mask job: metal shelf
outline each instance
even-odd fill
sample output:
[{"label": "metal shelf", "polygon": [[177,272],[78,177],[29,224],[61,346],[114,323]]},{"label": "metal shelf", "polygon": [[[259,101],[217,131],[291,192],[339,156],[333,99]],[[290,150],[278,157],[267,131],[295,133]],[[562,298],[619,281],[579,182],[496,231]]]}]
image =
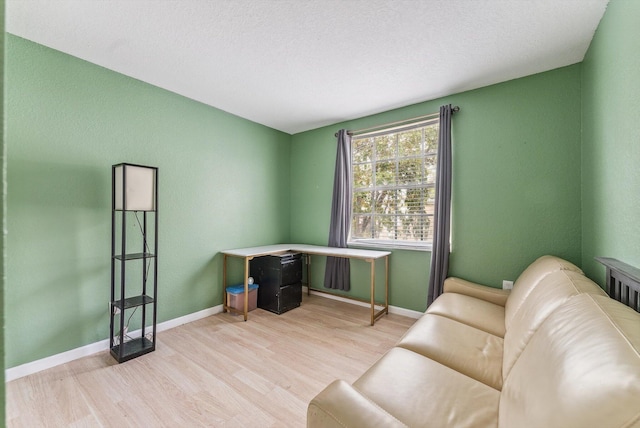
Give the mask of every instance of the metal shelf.
[{"label": "metal shelf", "polygon": [[115,255],[114,258],[118,260],[122,260],[126,261],[129,260],[133,260],[147,258],[154,258],[155,256],[154,254],[150,253],[134,253],[130,254],[125,254],[124,256],[120,255]]},{"label": "metal shelf", "polygon": [[144,337],[140,337],[123,343],[123,351],[120,355],[120,345],[113,346],[111,349],[111,355],[121,363],[145,354],[155,350],[155,344]]},{"label": "metal shelf", "polygon": [[155,302],[152,297],[145,295],[140,295],[124,299],[124,306],[122,300],[118,300],[114,302],[112,302],[112,306],[120,309],[121,310],[144,305]]}]

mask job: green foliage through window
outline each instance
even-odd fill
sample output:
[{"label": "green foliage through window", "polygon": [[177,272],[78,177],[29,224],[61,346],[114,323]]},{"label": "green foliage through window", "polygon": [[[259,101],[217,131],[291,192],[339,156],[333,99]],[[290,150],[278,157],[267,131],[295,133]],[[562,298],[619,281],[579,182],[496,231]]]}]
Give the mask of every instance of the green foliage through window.
[{"label": "green foliage through window", "polygon": [[438,133],[440,125],[437,119],[400,129],[380,131],[373,134],[353,136],[352,142],[353,204],[350,241],[375,241],[393,243],[423,244],[432,242]]}]

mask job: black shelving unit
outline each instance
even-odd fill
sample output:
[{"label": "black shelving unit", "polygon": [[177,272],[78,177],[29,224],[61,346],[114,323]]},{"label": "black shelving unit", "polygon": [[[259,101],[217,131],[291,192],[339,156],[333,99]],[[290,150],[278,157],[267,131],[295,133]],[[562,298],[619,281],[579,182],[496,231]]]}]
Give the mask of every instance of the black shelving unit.
[{"label": "black shelving unit", "polygon": [[[110,353],[120,363],[154,351],[156,346],[157,293],[158,215],[158,168],[126,163],[112,165],[112,233],[110,317]],[[132,270],[142,271],[139,279],[126,274]],[[132,319],[137,330],[135,334],[128,331],[129,325]],[[129,252],[128,247],[137,247],[135,252]]]}]

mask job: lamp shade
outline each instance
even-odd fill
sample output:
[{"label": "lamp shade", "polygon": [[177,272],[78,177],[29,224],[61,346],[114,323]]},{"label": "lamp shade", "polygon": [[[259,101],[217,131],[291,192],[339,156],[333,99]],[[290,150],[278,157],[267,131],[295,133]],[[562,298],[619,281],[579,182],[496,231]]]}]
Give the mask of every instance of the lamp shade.
[{"label": "lamp shade", "polygon": [[157,168],[123,163],[113,166],[114,174],[114,202],[115,210],[136,211],[156,211],[156,190]]}]

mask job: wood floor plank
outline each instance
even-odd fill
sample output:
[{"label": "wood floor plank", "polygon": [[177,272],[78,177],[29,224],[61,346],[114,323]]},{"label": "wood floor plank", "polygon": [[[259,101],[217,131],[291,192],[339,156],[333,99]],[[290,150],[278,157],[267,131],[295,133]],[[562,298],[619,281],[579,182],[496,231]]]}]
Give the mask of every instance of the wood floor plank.
[{"label": "wood floor plank", "polygon": [[304,297],[302,306],[279,316],[259,309],[251,312],[248,321],[227,313],[212,316],[159,333],[156,351],[119,365],[106,351],[9,382],[6,388],[8,427],[111,427],[115,426],[194,427],[304,427],[306,422],[306,410],[309,400],[332,381],[339,378],[352,382],[396,343],[415,320],[392,314],[381,317],[374,326],[369,326],[370,309],[314,295]]}]

